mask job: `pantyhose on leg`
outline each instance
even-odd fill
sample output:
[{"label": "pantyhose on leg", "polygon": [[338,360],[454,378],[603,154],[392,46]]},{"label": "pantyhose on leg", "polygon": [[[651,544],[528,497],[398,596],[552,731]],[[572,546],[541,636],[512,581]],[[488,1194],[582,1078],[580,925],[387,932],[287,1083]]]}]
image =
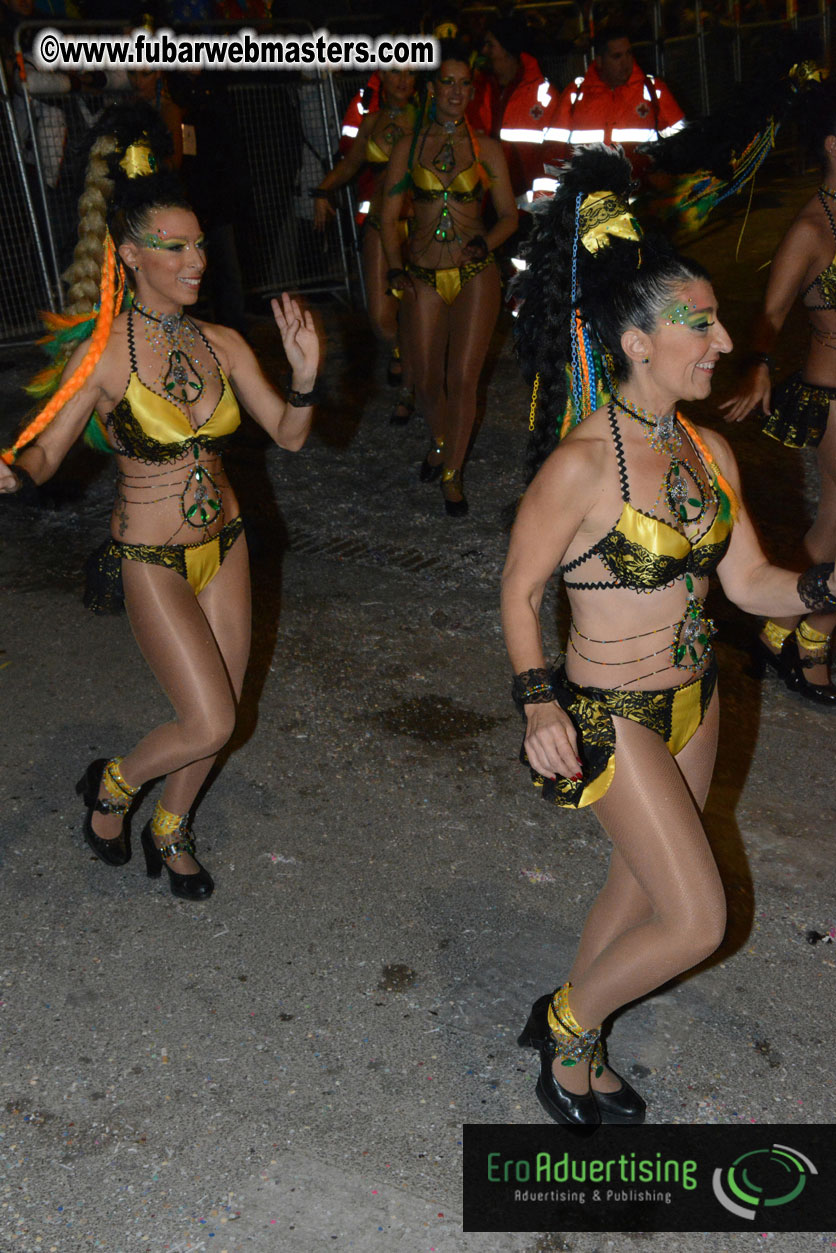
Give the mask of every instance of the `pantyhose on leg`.
[{"label": "pantyhose on leg", "polygon": [[[232,733],[249,650],[250,634],[250,593],[246,542],[240,535],[209,587],[197,599],[188,583],[175,572],[165,568],[131,561],[122,562],[126,609],[139,647],[173,708],[175,719],[152,730],[123,760],[120,767],[126,780],[134,786],[166,775],[166,784],[159,800],[168,811],[179,814],[188,812],[218,753]],[[104,838],[118,833],[122,819],[97,814],[96,832]],[[169,863],[175,872],[189,874],[195,870],[191,857],[180,857]]]},{"label": "pantyhose on leg", "polygon": [[452,469],[461,468],[471,439],[476,409],[476,390],[500,306],[501,290],[498,270],[491,266],[468,280],[452,305],[447,305],[433,288],[418,279],[414,280],[415,294],[404,301],[404,332],[415,379],[418,406],[425,415],[434,440],[444,442],[443,458],[429,457],[430,463],[443,459],[445,466]]},{"label": "pantyhose on leg", "polygon": [[[820,490],[816,516],[803,541],[805,553],[811,564],[836,560],[836,402],[831,402],[827,428],[817,450]],[[812,613],[806,616],[806,622],[813,631],[825,635],[831,635],[836,624],[836,614]],[[829,665],[824,661],[805,670],[805,678],[812,684],[827,684],[830,680]],[[801,620],[801,615],[773,619],[776,625],[787,630],[794,630]],[[798,640],[800,653],[803,658],[807,653],[803,646],[803,640]],[[762,633],[763,642],[770,643]]]},{"label": "pantyhose on leg", "polygon": [[[568,997],[573,1014],[584,1028],[598,1025],[618,1008],[655,989],[708,956],[721,941],[725,925],[725,897],[717,868],[699,816],[709,787],[716,751],[719,702],[716,693],[702,726],[675,760],[658,735],[646,728],[616,716],[616,772],[608,792],[593,808],[613,846],[609,875],[586,920],[569,978],[573,985]],[[588,1085],[588,1069],[561,1070],[558,1082],[573,1091],[584,1092]],[[614,1090],[618,1083],[606,1071],[594,1085],[602,1090]]]}]

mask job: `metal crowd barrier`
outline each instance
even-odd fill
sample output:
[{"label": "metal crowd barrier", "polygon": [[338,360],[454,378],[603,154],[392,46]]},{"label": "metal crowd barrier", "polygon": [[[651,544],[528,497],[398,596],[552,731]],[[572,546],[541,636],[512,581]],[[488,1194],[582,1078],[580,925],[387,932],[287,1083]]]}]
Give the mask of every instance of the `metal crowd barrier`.
[{"label": "metal crowd barrier", "polygon": [[[237,130],[246,178],[240,192],[241,217],[235,221],[237,248],[246,292],[264,299],[285,289],[311,293],[327,293],[349,302],[362,290],[352,200],[325,233],[313,231],[314,201],[309,194],[332,165],[340,138],[341,108],[358,88],[348,82],[338,97],[329,74],[309,76],[283,71],[271,74],[226,76],[226,95]],[[60,310],[64,304],[61,275],[71,260],[77,230],[77,203],[84,177],[82,154],[88,131],[109,103],[129,98],[127,93],[76,91],[30,93],[26,78],[11,87],[3,77],[0,136],[0,347],[40,334],[39,310]],[[49,22],[53,26],[81,34],[115,29],[112,23]],[[26,22],[16,29],[18,51],[25,53],[42,22]],[[308,23],[296,23],[295,33],[313,29]]]},{"label": "metal crowd barrier", "polygon": [[[249,181],[241,193],[242,221],[236,221],[238,247],[245,288],[250,294],[265,297],[285,288],[312,293],[329,293],[347,302],[363,294],[352,191],[345,191],[336,220],[322,233],[314,232],[312,190],[331,166],[339,142],[342,115],[351,97],[366,83],[366,74],[304,75],[281,73],[227,76],[227,92]],[[69,261],[75,240],[76,204],[83,176],[80,158],[86,132],[112,95],[81,90],[47,95],[30,93],[25,81],[10,88],[0,66],[0,278],[0,346],[39,334],[38,309],[61,309],[63,298],[60,275]],[[771,22],[743,25],[731,20],[738,9],[730,0],[730,20],[706,28],[698,0],[692,9],[694,33],[663,39],[660,0],[654,0],[650,13],[654,42],[636,45],[637,58],[644,68],[663,75],[689,117],[722,110],[730,101],[735,84],[761,73],[765,53],[786,39],[789,30],[807,40],[807,54],[830,60],[830,0],[816,0],[819,9]],[[573,8],[561,0],[526,0],[521,8],[529,17],[541,13],[544,34],[540,63],[558,90],[586,69],[585,53],[547,40],[548,23]],[[113,23],[48,23],[76,32],[94,34],[119,27]],[[17,46],[24,52],[43,22],[24,22],[17,28]],[[463,12],[488,17],[498,10],[491,4],[472,4]],[[282,22],[281,33],[311,31],[309,22]],[[219,28],[200,25],[188,29],[208,34]],[[343,26],[361,21],[343,18]]]},{"label": "metal crowd barrier", "polygon": [[3,65],[0,59],[0,93],[2,97],[2,113],[0,117],[0,292],[0,343],[31,340],[39,328],[38,310],[50,306],[51,299],[49,271],[41,234],[37,226],[35,204],[13,116],[13,103]]}]

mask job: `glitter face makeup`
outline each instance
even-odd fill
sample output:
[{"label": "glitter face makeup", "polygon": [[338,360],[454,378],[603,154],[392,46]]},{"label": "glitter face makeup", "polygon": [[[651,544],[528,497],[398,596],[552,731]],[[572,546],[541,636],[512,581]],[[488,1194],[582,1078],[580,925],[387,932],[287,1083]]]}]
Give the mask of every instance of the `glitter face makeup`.
[{"label": "glitter face makeup", "polygon": [[709,318],[706,310],[698,310],[694,303],[676,304],[664,311],[662,317],[665,325],[671,326],[676,325],[683,325],[693,330],[705,331],[714,324],[713,319]]},{"label": "glitter face makeup", "polygon": [[201,235],[192,246],[189,241],[183,238],[164,238],[166,232],[162,231],[159,235],[153,234],[146,234],[141,237],[140,246],[157,251],[184,251],[193,246],[198,251],[205,251],[206,242],[205,236]]}]

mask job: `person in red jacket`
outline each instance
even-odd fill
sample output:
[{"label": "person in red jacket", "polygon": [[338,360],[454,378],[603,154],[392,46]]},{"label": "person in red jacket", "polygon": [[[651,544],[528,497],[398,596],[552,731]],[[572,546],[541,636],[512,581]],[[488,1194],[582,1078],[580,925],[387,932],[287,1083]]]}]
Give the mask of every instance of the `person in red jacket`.
[{"label": "person in red jacket", "polygon": [[557,94],[543,74],[536,59],[522,49],[532,34],[519,18],[495,18],[484,36],[482,51],[488,62],[488,72],[478,71],[474,81],[474,99],[466,114],[473,128],[501,140],[515,198],[530,190],[534,179],[542,173],[544,126],[557,101]]},{"label": "person in red jacket", "polygon": [[545,158],[549,163],[568,159],[573,149],[592,143],[620,144],[637,173],[641,171],[642,159],[636,156],[637,146],[671,134],[682,127],[685,121],[683,112],[664,82],[643,71],[634,58],[629,34],[621,27],[609,26],[597,41],[596,57],[584,77],[577,79],[562,92],[552,113],[547,120],[545,135]]}]

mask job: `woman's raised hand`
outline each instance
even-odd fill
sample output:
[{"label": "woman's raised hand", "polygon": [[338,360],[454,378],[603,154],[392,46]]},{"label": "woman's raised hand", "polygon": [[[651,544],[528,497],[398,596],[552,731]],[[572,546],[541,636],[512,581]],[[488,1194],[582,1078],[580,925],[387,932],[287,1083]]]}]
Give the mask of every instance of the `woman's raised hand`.
[{"label": "woman's raised hand", "polygon": [[728,422],[736,422],[744,419],[755,410],[760,409],[766,414],[770,414],[771,392],[771,383],[768,366],[764,363],[757,363],[748,371],[736,393],[728,400],[718,406],[723,413],[724,420]]},{"label": "woman's raised hand", "polygon": [[524,744],[529,762],[535,771],[545,777],[552,778],[556,775],[574,779],[580,776],[582,768],[577,752],[577,734],[572,721],[556,702],[532,705],[526,711],[527,723]]},{"label": "woman's raised hand", "polygon": [[294,381],[300,391],[312,390],[320,360],[320,343],[311,312],[303,309],[286,291],[279,299],[272,299],[271,306],[287,358],[292,370]]}]

